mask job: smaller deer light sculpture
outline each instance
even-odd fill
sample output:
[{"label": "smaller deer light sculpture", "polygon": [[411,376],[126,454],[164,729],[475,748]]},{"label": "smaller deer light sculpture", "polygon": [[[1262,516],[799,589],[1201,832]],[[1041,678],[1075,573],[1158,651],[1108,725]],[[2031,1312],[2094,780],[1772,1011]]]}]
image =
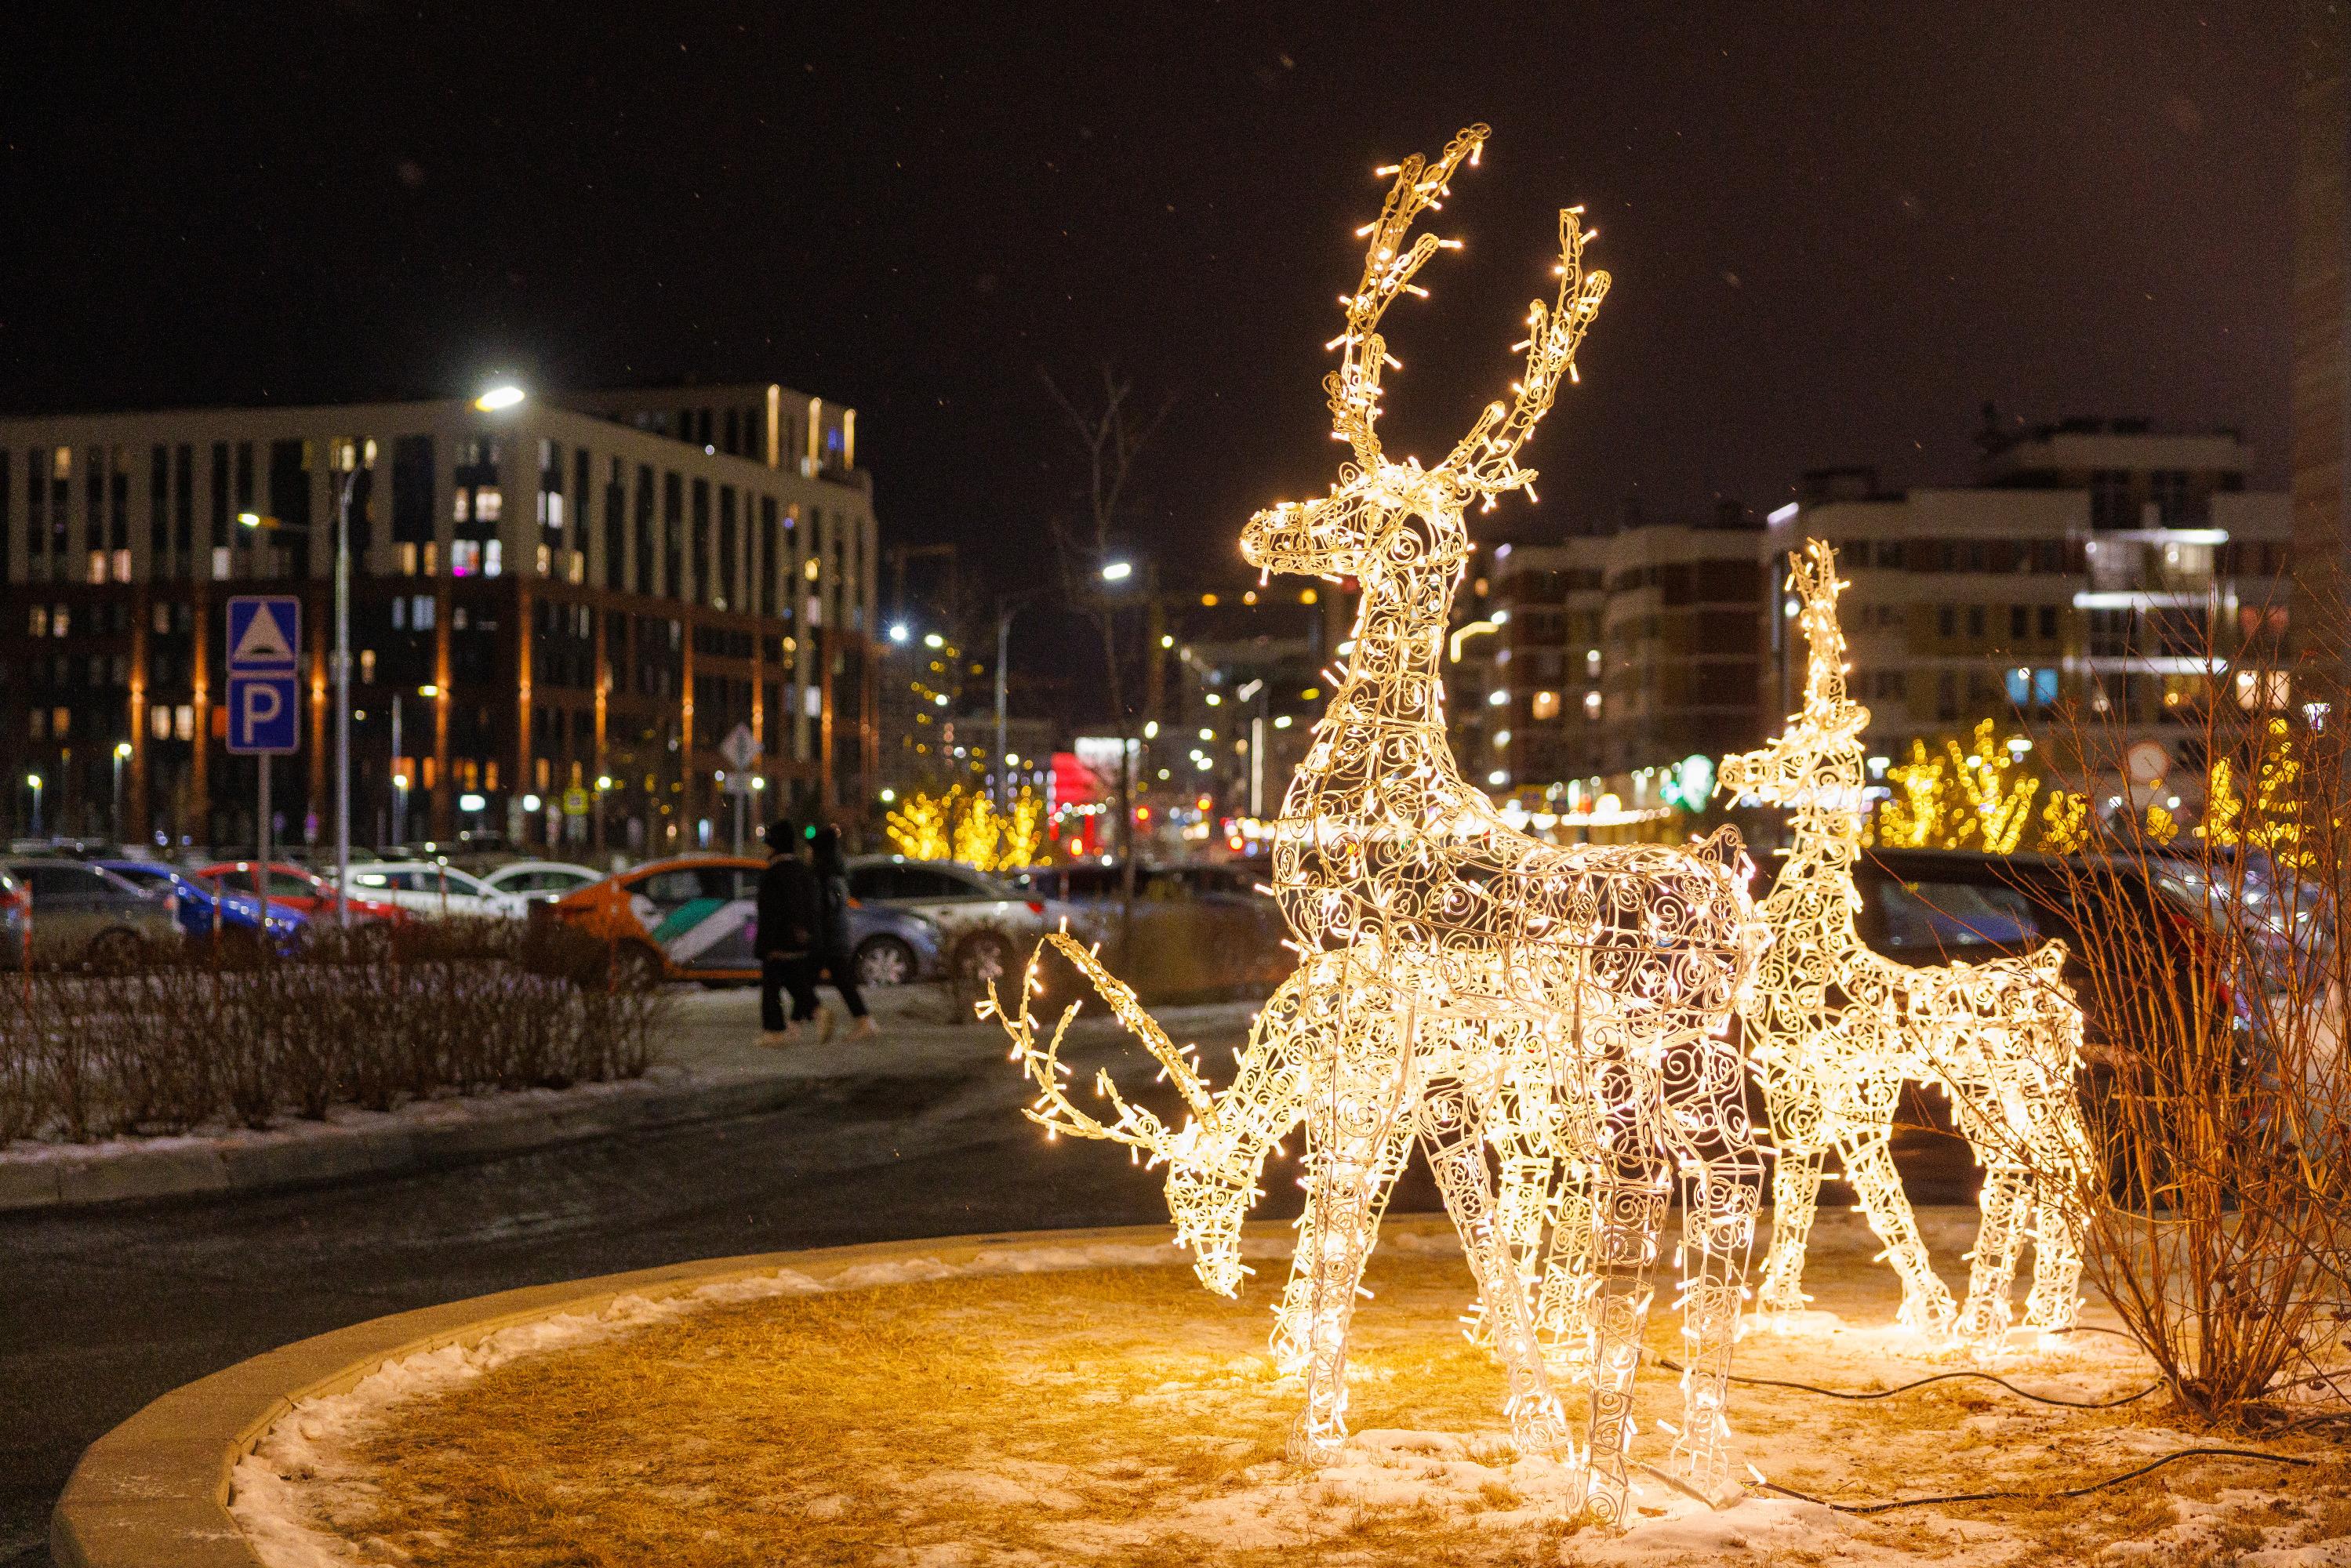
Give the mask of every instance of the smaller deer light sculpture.
[{"label": "smaller deer light sculpture", "polygon": [[[1374,434],[1385,350],[1377,322],[1445,241],[1405,235],[1488,134],[1481,125],[1462,132],[1432,166],[1415,156],[1398,167],[1337,340],[1343,361],[1325,383],[1336,433],[1353,455],[1328,497],[1259,511],[1243,532],[1243,556],[1263,570],[1355,578],[1363,589],[1343,677],[1290,786],[1274,837],[1273,887],[1303,958],[1259,1019],[1236,1081],[1219,1095],[1085,948],[1065,936],[1053,938],[1158,1058],[1191,1115],[1176,1129],[1096,1081],[1116,1114],[1099,1121],[1069,1100],[1054,1038],[1040,1047],[1026,1007],[1000,1015],[1040,1093],[1031,1116],[1053,1130],[1124,1142],[1168,1166],[1167,1199],[1204,1283],[1228,1292],[1239,1281],[1238,1229],[1273,1144],[1303,1122],[1306,1206],[1272,1340],[1277,1364],[1304,1384],[1292,1451],[1310,1461],[1330,1457],[1344,1438],[1346,1337],[1390,1186],[1416,1143],[1430,1164],[1480,1292],[1479,1327],[1506,1374],[1505,1412],[1519,1447],[1584,1467],[1587,1507],[1604,1521],[1621,1518],[1626,1499],[1631,1395],[1662,1225],[1676,1189],[1685,1190],[1683,1331],[1689,1346],[1677,1460],[1700,1490],[1721,1490],[1729,1463],[1722,1404],[1761,1175],[1744,1107],[1743,1069],[1724,1026],[1765,938],[1747,892],[1747,857],[1729,829],[1701,846],[1561,846],[1520,834],[1458,770],[1446,735],[1441,670],[1452,598],[1469,552],[1464,511],[1532,481],[1516,455],[1551,403],[1608,281],[1582,268],[1578,215],[1562,213],[1558,298],[1531,308],[1526,367],[1510,404],[1491,403],[1440,464],[1388,458]],[[1547,1328],[1583,1342],[1555,1359],[1588,1372],[1593,1395],[1583,1444],[1574,1443],[1544,1354]],[[1574,1300],[1537,1301],[1536,1275],[1566,1282]]]},{"label": "smaller deer light sculpture", "polygon": [[[1792,811],[1789,853],[1761,909],[1774,938],[1741,1009],[1749,1059],[1762,1086],[1779,1155],[1773,1176],[1773,1229],[1759,1304],[1767,1314],[1799,1311],[1806,1246],[1826,1154],[1834,1150],[1904,1288],[1900,1321],[1933,1336],[1957,1331],[1980,1354],[1995,1348],[2010,1325],[2009,1296],[2024,1237],[2036,1239],[2028,1325],[2049,1330],[2073,1323],[2081,1260],[2068,1198],[2089,1155],[2074,1091],[2084,1017],[2062,975],[2065,948],[2053,940],[2023,957],[1914,967],[1884,957],[1862,944],[1852,918],[1859,902],[1852,874],[1862,852],[1865,708],[1848,699],[1834,553],[1815,539],[1790,558],[1808,653],[1802,706],[1771,745],[1723,759],[1719,788]],[[1986,1170],[1968,1301],[1962,1312],[1932,1269],[1890,1154],[1893,1116],[1906,1079],[1933,1084],[1951,1093],[1959,1126]]]}]

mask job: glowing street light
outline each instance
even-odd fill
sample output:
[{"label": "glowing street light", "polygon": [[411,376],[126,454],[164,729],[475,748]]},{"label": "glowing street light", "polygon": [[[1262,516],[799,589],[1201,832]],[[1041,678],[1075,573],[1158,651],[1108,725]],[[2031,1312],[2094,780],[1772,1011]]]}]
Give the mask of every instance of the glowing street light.
[{"label": "glowing street light", "polygon": [[944,647],[945,640],[941,634],[936,632],[926,633],[923,640],[925,646],[933,650],[938,650]]},{"label": "glowing street light", "polygon": [[1132,576],[1134,570],[1132,563],[1124,560],[1113,560],[1104,564],[1101,570],[1101,578],[1106,582],[1115,583],[1125,580]]},{"label": "glowing street light", "polygon": [[526,393],[520,386],[511,382],[499,382],[487,387],[475,400],[474,405],[479,412],[491,413],[499,412],[517,406],[525,401]]},{"label": "glowing street light", "polygon": [[905,644],[910,640],[911,632],[906,623],[900,622],[892,624],[888,631],[888,638],[894,644]]}]

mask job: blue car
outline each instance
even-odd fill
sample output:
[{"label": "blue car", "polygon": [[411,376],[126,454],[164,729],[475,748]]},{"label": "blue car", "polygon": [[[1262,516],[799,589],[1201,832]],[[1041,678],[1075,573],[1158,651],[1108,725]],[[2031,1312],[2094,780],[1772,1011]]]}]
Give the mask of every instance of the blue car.
[{"label": "blue car", "polygon": [[[95,863],[156,894],[172,896],[181,930],[192,937],[209,937],[217,929],[252,932],[258,924],[258,901],[251,894],[226,890],[215,879],[196,877],[160,862],[128,860],[100,860]],[[298,943],[308,917],[287,904],[272,902],[267,908],[268,930],[281,952]]]}]

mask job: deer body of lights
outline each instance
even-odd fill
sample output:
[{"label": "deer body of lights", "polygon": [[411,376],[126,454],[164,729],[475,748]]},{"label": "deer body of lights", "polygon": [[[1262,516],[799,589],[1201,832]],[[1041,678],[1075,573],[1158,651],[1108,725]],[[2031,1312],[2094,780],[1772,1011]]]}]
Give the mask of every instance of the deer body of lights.
[{"label": "deer body of lights", "polygon": [[[1347,1332],[1391,1184],[1416,1142],[1430,1163],[1480,1291],[1479,1330],[1506,1372],[1506,1413],[1520,1448],[1586,1466],[1588,1508],[1611,1521],[1625,1508],[1631,1395],[1663,1222],[1677,1186],[1686,1188],[1681,1308],[1689,1356],[1676,1458],[1701,1490],[1721,1490],[1729,1464],[1723,1399],[1761,1176],[1727,1018],[1765,938],[1747,890],[1748,861],[1730,830],[1696,847],[1556,845],[1519,833],[1458,771],[1444,726],[1441,662],[1453,595],[1469,552],[1464,511],[1532,480],[1515,455],[1552,402],[1608,280],[1583,270],[1577,213],[1562,213],[1559,295],[1532,308],[1524,377],[1435,467],[1387,458],[1374,433],[1386,351],[1377,322],[1443,241],[1405,234],[1487,134],[1471,127],[1432,165],[1406,160],[1373,225],[1364,281],[1343,302],[1341,366],[1325,382],[1337,432],[1353,455],[1327,497],[1259,512],[1244,531],[1243,555],[1260,570],[1357,578],[1363,589],[1350,655],[1274,828],[1273,886],[1303,960],[1259,1017],[1233,1084],[1216,1096],[1124,988],[1066,934],[1052,938],[1158,1058],[1191,1114],[1176,1129],[1096,1082],[1116,1114],[1105,1123],[1071,1103],[1058,1057],[1061,1029],[1040,1047],[1026,1006],[1000,1016],[1041,1095],[1030,1115],[1052,1130],[1124,1142],[1166,1165],[1170,1210],[1204,1283],[1229,1294],[1241,1277],[1239,1228],[1274,1144],[1303,1122],[1305,1210],[1271,1342],[1278,1365],[1304,1384],[1292,1452],[1320,1460],[1343,1441]],[[1593,1389],[1583,1443],[1570,1437],[1553,1366],[1586,1374]]]},{"label": "deer body of lights", "polygon": [[[1719,788],[1791,810],[1793,837],[1783,867],[1761,908],[1773,938],[1741,1009],[1749,1057],[1764,1090],[1778,1156],[1773,1177],[1774,1228],[1758,1304],[1767,1312],[1799,1311],[1806,1242],[1827,1153],[1833,1150],[1903,1284],[1902,1322],[1938,1336],[1956,1329],[1979,1353],[1994,1350],[2010,1326],[2010,1291],[2027,1231],[2036,1242],[2027,1324],[2046,1330],[2073,1323],[2081,1264],[2075,1222],[2064,1202],[2087,1154],[2074,1091],[2083,1016],[2061,974],[2065,949],[2053,941],[2025,957],[1928,967],[1900,964],[1870,951],[1855,934],[1854,868],[1862,852],[1865,708],[1847,699],[1834,550],[1816,539],[1790,558],[1808,651],[1803,706],[1781,737],[1762,749],[1725,758]],[[1931,1269],[1889,1152],[1894,1111],[1905,1079],[1938,1084],[1952,1095],[1959,1127],[1985,1168],[1980,1231],[1963,1312]]]}]

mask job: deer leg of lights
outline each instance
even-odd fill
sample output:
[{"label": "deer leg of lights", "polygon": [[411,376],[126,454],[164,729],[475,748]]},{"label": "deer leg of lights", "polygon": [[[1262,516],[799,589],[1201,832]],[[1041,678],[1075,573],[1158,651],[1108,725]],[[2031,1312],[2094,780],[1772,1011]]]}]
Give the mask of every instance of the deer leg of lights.
[{"label": "deer leg of lights", "polygon": [[1419,1097],[1416,1124],[1422,1145],[1489,1312],[1493,1344],[1507,1374],[1506,1412],[1520,1452],[1566,1459],[1569,1450],[1564,1414],[1549,1384],[1518,1263],[1498,1225],[1486,1149],[1487,1123],[1466,1086],[1457,1081],[1442,1083]]},{"label": "deer leg of lights", "polygon": [[1803,1311],[1811,1299],[1802,1291],[1801,1283],[1810,1228],[1816,1212],[1824,1150],[1794,1148],[1783,1142],[1779,1147],[1772,1175],[1772,1231],[1757,1303],[1765,1313],[1785,1313]]},{"label": "deer leg of lights", "polygon": [[[1843,1133],[1839,1145],[1840,1161],[1870,1229],[1877,1237],[1903,1287],[1903,1301],[1896,1321],[1936,1339],[1949,1334],[1959,1311],[1933,1268],[1891,1155],[1892,1128],[1904,1080],[1885,1073],[1856,1072],[1834,1098]],[[1884,1060],[1883,1051],[1865,1056],[1862,1060]]]},{"label": "deer leg of lights", "polygon": [[1682,1427],[1673,1450],[1693,1486],[1708,1496],[1719,1495],[1729,1480],[1729,1427],[1725,1414],[1729,1370],[1756,1226],[1761,1171],[1745,1106],[1745,1074],[1738,1058],[1702,1037],[1673,1045],[1666,1053],[1664,1118],[1668,1146],[1677,1159],[1683,1180],[1684,1217],[1681,1312],[1685,1362]]}]

